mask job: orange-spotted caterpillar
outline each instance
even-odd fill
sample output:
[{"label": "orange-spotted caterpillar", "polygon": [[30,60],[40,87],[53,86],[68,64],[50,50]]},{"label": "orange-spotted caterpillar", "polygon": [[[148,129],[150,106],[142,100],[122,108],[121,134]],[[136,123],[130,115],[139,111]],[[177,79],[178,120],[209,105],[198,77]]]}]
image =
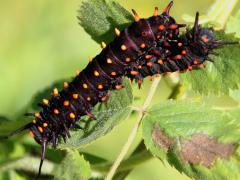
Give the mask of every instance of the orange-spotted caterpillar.
[{"label": "orange-spotted caterpillar", "polygon": [[45,158],[45,153],[47,145],[51,144],[56,148],[58,139],[62,137],[66,142],[66,138],[70,136],[69,129],[80,127],[76,124],[82,116],[87,115],[91,118],[95,119],[94,115],[91,113],[92,109],[97,103],[106,101],[109,95],[109,90],[118,90],[122,88],[123,77],[127,77],[138,82],[139,88],[145,77],[162,74],[168,72],[185,72],[195,69],[200,69],[204,67],[203,63],[207,60],[211,61],[209,54],[215,54],[213,50],[223,45],[235,43],[216,40],[214,30],[210,28],[201,28],[198,22],[199,15],[197,12],[194,27],[180,35],[178,29],[186,26],[183,24],[179,24],[168,14],[174,2],[171,1],[167,7],[163,11],[160,16],[158,12],[158,8],[155,8],[154,15],[146,19],[141,19],[134,9],[133,11],[135,22],[121,31],[115,28],[116,38],[109,44],[102,43],[103,49],[87,66],[84,70],[79,73],[70,83],[65,82],[63,90],[54,89],[50,100],[44,99],[41,104],[42,111],[35,113],[28,113],[33,116],[34,120],[7,136],[1,137],[3,139],[28,129],[34,138],[42,147],[41,161],[37,178],[40,176],[43,162]]}]

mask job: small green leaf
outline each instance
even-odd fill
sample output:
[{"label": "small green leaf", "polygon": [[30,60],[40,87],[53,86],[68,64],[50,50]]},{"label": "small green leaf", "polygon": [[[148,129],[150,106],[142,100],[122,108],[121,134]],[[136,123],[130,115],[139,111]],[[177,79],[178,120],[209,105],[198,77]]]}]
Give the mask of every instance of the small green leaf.
[{"label": "small green leaf", "polygon": [[80,121],[80,125],[84,125],[84,131],[80,130],[78,131],[71,131],[71,138],[68,140],[66,144],[65,143],[61,143],[59,144],[59,148],[78,148],[82,146],[86,145],[92,142],[98,138],[106,134],[107,133],[122,120],[124,120],[128,116],[131,111],[130,105],[131,105],[133,99],[131,86],[128,80],[126,80],[123,84],[124,88],[122,90],[116,91],[112,91],[110,92],[110,96],[107,102],[99,104],[94,107],[93,114],[96,116],[97,120],[93,120],[87,119],[87,117],[81,119]]},{"label": "small green leaf", "polygon": [[240,133],[239,129],[240,127],[240,109],[237,105],[231,108],[217,107],[206,101],[199,101],[185,100],[183,101],[171,101],[157,105],[150,109],[146,116],[143,120],[142,125],[143,136],[145,144],[152,153],[154,155],[161,159],[165,159],[177,169],[181,172],[185,173],[189,176],[196,179],[224,179],[227,177],[230,179],[237,179],[240,175],[239,149]]},{"label": "small green leaf", "polygon": [[76,150],[67,150],[67,154],[59,166],[57,166],[54,172],[55,178],[59,180],[68,180],[72,179],[72,180],[76,179],[81,180],[87,180],[90,176],[91,175],[90,164],[86,161],[85,160],[83,156],[79,154],[80,153]]},{"label": "small green leaf", "polygon": [[[240,78],[239,74],[240,70],[240,63],[239,59],[240,49],[240,45],[228,45],[215,51],[220,54],[214,57],[214,63],[206,62],[206,68],[202,70],[195,70],[189,73],[183,74],[181,76],[185,85],[190,86],[193,90],[202,94],[229,94],[229,89],[238,89],[240,85]],[[234,38],[233,34],[225,34],[222,30],[217,32],[217,39],[229,41],[239,41],[239,39]]]},{"label": "small green leaf", "polygon": [[87,33],[91,35],[91,36],[95,41],[99,43],[103,41],[108,42],[112,40],[115,35],[114,30],[114,28],[122,29],[128,25],[126,24],[128,24],[133,21],[133,19],[130,13],[121,6],[121,5],[114,1],[96,0],[90,0],[92,1],[87,1],[83,2],[81,7],[79,11],[79,15],[78,17],[80,21],[80,25],[84,28]]},{"label": "small green leaf", "polygon": [[229,20],[226,26],[226,32],[229,33],[236,33],[236,37],[239,37],[240,39],[240,20],[239,22],[240,16],[240,9],[233,18],[233,16],[229,18]]}]

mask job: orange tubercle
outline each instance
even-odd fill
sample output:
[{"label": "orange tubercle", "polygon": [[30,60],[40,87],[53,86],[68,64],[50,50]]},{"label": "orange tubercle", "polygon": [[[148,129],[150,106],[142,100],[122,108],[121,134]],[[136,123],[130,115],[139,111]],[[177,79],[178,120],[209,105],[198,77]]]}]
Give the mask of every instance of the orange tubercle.
[{"label": "orange tubercle", "polygon": [[160,26],[159,24],[159,30],[161,30],[161,31],[165,29],[165,27],[162,23]]},{"label": "orange tubercle", "polygon": [[109,58],[107,58],[107,62],[108,64],[112,64],[112,60]]},{"label": "orange tubercle", "polygon": [[99,84],[98,87],[98,89],[103,89],[103,85],[101,84]]},{"label": "orange tubercle", "polygon": [[40,133],[43,133],[43,128],[40,126],[38,126],[38,129]]},{"label": "orange tubercle", "polygon": [[89,88],[88,87],[88,86],[85,82],[83,85],[84,90],[85,89]]},{"label": "orange tubercle", "polygon": [[122,86],[121,85],[117,85],[116,84],[115,89],[118,90],[122,89]]},{"label": "orange tubercle", "polygon": [[59,110],[58,109],[54,109],[54,112],[55,114],[59,114]]},{"label": "orange tubercle", "polygon": [[140,46],[141,48],[145,48],[146,46],[143,42]]},{"label": "orange tubercle", "polygon": [[94,73],[95,76],[99,76],[100,75],[98,71],[95,70]]},{"label": "orange tubercle", "polygon": [[66,99],[63,103],[64,106],[69,106],[70,102],[67,100]]},{"label": "orange tubercle", "polygon": [[130,62],[132,60],[130,58],[126,58],[125,60],[126,62]]},{"label": "orange tubercle", "polygon": [[74,94],[71,96],[75,99],[78,99],[79,95],[78,94]]},{"label": "orange tubercle", "polygon": [[121,45],[121,49],[124,51],[128,49],[127,48],[125,45]]},{"label": "orange tubercle", "polygon": [[71,112],[69,115],[70,118],[73,119],[75,118],[75,114]]},{"label": "orange tubercle", "polygon": [[117,75],[116,72],[112,71],[114,72],[111,72],[112,77],[113,76],[116,76]]},{"label": "orange tubercle", "polygon": [[138,73],[138,72],[133,70],[129,72],[131,73],[129,74],[133,75],[137,75]]}]

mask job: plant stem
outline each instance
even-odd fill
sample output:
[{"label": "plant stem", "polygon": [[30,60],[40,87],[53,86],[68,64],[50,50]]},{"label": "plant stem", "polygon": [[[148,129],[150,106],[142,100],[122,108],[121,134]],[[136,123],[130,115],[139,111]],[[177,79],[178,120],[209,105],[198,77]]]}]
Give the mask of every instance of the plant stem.
[{"label": "plant stem", "polygon": [[158,85],[161,79],[156,77],[153,82],[152,84],[149,92],[142,107],[140,107],[138,112],[138,116],[136,120],[128,138],[126,142],[122,148],[117,158],[114,162],[105,178],[105,180],[111,180],[120,164],[127,153],[137,133],[138,128],[140,123],[144,116],[145,112],[150,104],[152,99],[154,95]]},{"label": "plant stem", "polygon": [[[133,155],[129,158],[126,160],[122,161],[121,165],[120,165],[116,171],[116,173],[132,169],[136,166],[140,164],[145,162],[150,159],[153,158],[152,154],[147,151],[148,150],[144,150],[141,152],[137,153]],[[104,174],[108,171],[112,164],[111,164],[108,162],[104,162],[102,163],[101,163],[94,165],[91,166],[91,169],[100,174]]]}]

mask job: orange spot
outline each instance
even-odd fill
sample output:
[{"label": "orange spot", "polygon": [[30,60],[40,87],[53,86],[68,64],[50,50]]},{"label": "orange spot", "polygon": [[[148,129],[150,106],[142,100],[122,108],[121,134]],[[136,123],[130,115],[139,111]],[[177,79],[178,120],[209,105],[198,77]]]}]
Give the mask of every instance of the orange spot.
[{"label": "orange spot", "polygon": [[158,14],[158,9],[159,8],[155,7],[153,16],[158,16],[159,12]]},{"label": "orange spot", "polygon": [[137,75],[139,73],[136,71],[132,71],[134,70],[130,71],[130,74],[133,75]]},{"label": "orange spot", "polygon": [[79,95],[78,94],[74,94],[71,96],[75,99],[78,99]]},{"label": "orange spot", "polygon": [[88,87],[88,86],[85,82],[83,85],[84,90],[85,89],[89,88]]},{"label": "orange spot", "polygon": [[115,34],[118,36],[120,36],[120,32],[121,33],[119,29],[115,28]]},{"label": "orange spot", "polygon": [[101,98],[102,103],[103,102],[107,100],[107,96],[105,96]]},{"label": "orange spot", "polygon": [[40,126],[38,126],[38,129],[40,133],[43,133],[43,128]]},{"label": "orange spot", "polygon": [[180,60],[182,57],[181,55],[176,55],[175,58],[176,59]]},{"label": "orange spot", "polygon": [[187,53],[187,51],[186,50],[182,50],[181,54],[182,53],[184,55],[188,54]]},{"label": "orange spot", "polygon": [[180,47],[183,45],[180,41],[178,44],[179,48]]},{"label": "orange spot", "polygon": [[204,64],[200,64],[197,66],[201,69],[204,69],[205,68]]},{"label": "orange spot", "polygon": [[78,76],[80,74],[80,70],[76,70],[76,75]]},{"label": "orange spot", "polygon": [[116,72],[112,71],[114,72],[111,72],[112,77],[113,76],[116,76]]},{"label": "orange spot", "polygon": [[150,59],[154,56],[150,55],[146,55],[145,57],[146,59]]},{"label": "orange spot", "polygon": [[131,59],[127,57],[125,60],[126,62],[130,62],[131,60]]},{"label": "orange spot", "polygon": [[41,118],[40,113],[37,112],[34,114],[35,116],[36,117],[40,118],[40,116]]},{"label": "orange spot", "polygon": [[49,103],[50,102],[46,99],[43,99],[43,103],[44,105],[48,105]]},{"label": "orange spot", "polygon": [[152,76],[148,76],[148,78],[151,82],[152,80]]},{"label": "orange spot", "polygon": [[163,62],[160,58],[157,62],[159,63],[157,64],[161,64],[162,66]]},{"label": "orange spot", "polygon": [[115,89],[118,90],[122,89],[122,86],[121,85],[117,85],[116,84]]},{"label": "orange spot", "polygon": [[69,104],[69,101],[65,100],[63,103],[64,106],[69,106],[70,102]]},{"label": "orange spot", "polygon": [[99,76],[100,75],[98,71],[94,71],[94,74],[95,76]]},{"label": "orange spot", "polygon": [[208,36],[206,35],[202,35],[201,38],[202,41],[206,43],[209,41]]},{"label": "orange spot", "polygon": [[29,135],[32,137],[34,137],[34,133],[31,131],[29,131]]},{"label": "orange spot", "polygon": [[69,115],[70,118],[73,119],[75,118],[75,114],[71,112]]},{"label": "orange spot", "polygon": [[184,69],[184,73],[187,73],[189,69]]},{"label": "orange spot", "polygon": [[87,97],[87,101],[91,101],[91,97]]},{"label": "orange spot", "polygon": [[55,88],[53,90],[53,95],[56,96],[58,95],[58,90],[59,89]]},{"label": "orange spot", "polygon": [[152,62],[147,62],[147,66],[151,67],[153,64]]},{"label": "orange spot", "polygon": [[99,84],[98,87],[98,89],[103,89],[103,85],[101,84]]},{"label": "orange spot", "polygon": [[35,119],[32,121],[35,125],[37,121]]},{"label": "orange spot", "polygon": [[196,61],[195,59],[193,62],[194,65],[197,65],[198,63],[197,59]]},{"label": "orange spot", "polygon": [[161,31],[165,29],[165,26],[161,24],[160,26],[159,24],[159,30],[161,30]]},{"label": "orange spot", "polygon": [[68,87],[68,83],[66,82],[64,82],[63,85],[64,88],[67,88]]},{"label": "orange spot", "polygon": [[160,77],[160,74],[156,74],[156,77]]},{"label": "orange spot", "polygon": [[124,51],[128,49],[127,48],[125,45],[121,45],[121,49]]},{"label": "orange spot", "polygon": [[192,66],[189,66],[188,69],[191,70],[193,69]]},{"label": "orange spot", "polygon": [[178,27],[178,25],[176,24],[172,24],[172,26],[171,24],[169,28],[173,30],[177,29]]},{"label": "orange spot", "polygon": [[105,42],[101,42],[101,46],[103,49],[107,47],[105,46],[107,46]]},{"label": "orange spot", "polygon": [[146,46],[143,42],[140,46],[141,48],[145,48]]},{"label": "orange spot", "polygon": [[135,22],[136,22],[140,21],[140,17],[137,12],[133,9],[132,10],[134,16]]},{"label": "orange spot", "polygon": [[92,62],[93,58],[91,56],[89,59],[89,62]]},{"label": "orange spot", "polygon": [[107,58],[107,62],[108,64],[112,64],[112,60],[109,58]]},{"label": "orange spot", "polygon": [[47,123],[43,123],[43,127],[47,127],[49,125]]},{"label": "orange spot", "polygon": [[54,112],[55,114],[59,114],[59,110],[58,109],[54,109]]}]

